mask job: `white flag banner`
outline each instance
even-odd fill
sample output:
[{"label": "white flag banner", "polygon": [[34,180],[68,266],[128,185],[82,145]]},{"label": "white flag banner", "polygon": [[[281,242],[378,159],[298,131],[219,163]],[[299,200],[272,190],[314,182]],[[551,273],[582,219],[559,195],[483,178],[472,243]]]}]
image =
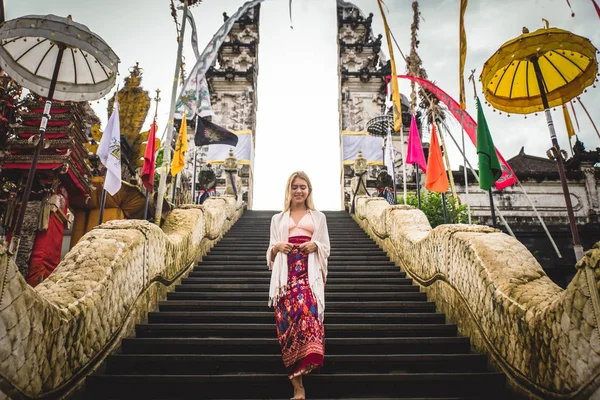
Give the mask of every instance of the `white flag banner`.
[{"label": "white flag banner", "polygon": [[101,162],[107,169],[104,184],[104,189],[111,195],[116,194],[121,187],[121,152],[120,139],[119,104],[115,100],[113,113],[109,119],[105,130],[100,141],[97,152]]},{"label": "white flag banner", "polygon": [[224,161],[229,155],[229,150],[233,148],[234,155],[239,163],[246,164],[250,162],[252,143],[252,136],[251,131],[231,131],[238,136],[238,142],[236,147],[224,144],[214,144],[208,145],[208,152],[206,158],[209,163],[219,163]]},{"label": "white flag banner", "polygon": [[342,137],[343,155],[344,164],[352,164],[356,158],[359,150],[362,152],[364,158],[370,163],[383,162],[383,138],[381,137],[372,136],[367,132],[353,132],[348,134],[343,133]]}]

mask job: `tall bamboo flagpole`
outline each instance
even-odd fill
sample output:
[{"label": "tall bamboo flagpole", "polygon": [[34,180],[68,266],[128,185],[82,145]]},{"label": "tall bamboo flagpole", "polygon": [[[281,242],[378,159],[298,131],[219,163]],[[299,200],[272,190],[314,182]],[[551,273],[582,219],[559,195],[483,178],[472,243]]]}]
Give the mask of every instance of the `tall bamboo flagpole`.
[{"label": "tall bamboo flagpole", "polygon": [[174,119],[177,96],[177,88],[179,81],[182,55],[182,51],[185,31],[187,18],[186,17],[188,10],[188,1],[184,1],[182,24],[178,39],[178,49],[176,58],[176,62],[172,88],[172,96],[170,105],[169,118],[167,124],[167,134],[165,142],[163,145],[164,150],[163,155],[163,162],[161,167],[161,171],[155,211],[155,223],[160,225],[163,202],[166,190],[166,181],[171,162],[172,148],[172,143],[174,132]]},{"label": "tall bamboo flagpole", "polygon": [[[104,166],[106,167],[103,184],[103,188],[101,198],[99,214],[98,225],[100,225],[103,223],[103,219],[105,207],[106,197],[106,191],[105,186],[108,173],[108,166]],[[119,87],[117,84],[117,88],[115,94],[115,105],[116,106],[118,111],[118,95]],[[117,114],[117,119],[118,121],[119,117]],[[105,135],[109,133],[105,131]],[[115,112],[114,110],[113,113]]]},{"label": "tall bamboo flagpole", "polygon": [[[156,95],[154,99],[154,100],[156,104],[155,109],[155,113],[153,119],[153,123],[154,125],[157,117],[158,103],[160,102],[161,98],[159,97],[160,91],[160,89],[156,89]],[[148,219],[147,218],[149,202],[150,192],[147,188],[146,191],[145,201],[144,212],[144,220]],[[154,163],[156,163],[156,159],[154,159]],[[148,145],[148,140],[146,145],[147,147]]]},{"label": "tall bamboo flagpole", "polygon": [[469,202],[468,173],[466,165],[465,131],[464,128],[464,112],[466,109],[466,100],[464,82],[464,72],[467,49],[467,44],[466,31],[464,25],[464,17],[468,2],[468,0],[460,0],[459,41],[459,96],[461,112],[461,130],[463,159],[463,163],[465,187],[465,202],[467,206],[468,223],[471,224],[471,214]]},{"label": "tall bamboo flagpole", "polygon": [[382,6],[382,0],[378,0],[378,5],[381,13],[388,46],[388,50],[390,54],[390,62],[392,75],[391,79],[392,89],[392,104],[394,123],[394,131],[397,132],[399,131],[401,135],[401,150],[403,165],[404,192],[403,194],[404,204],[406,204],[407,189],[406,180],[406,152],[404,148],[404,139],[402,123],[401,97],[398,85],[395,61],[390,30]]}]

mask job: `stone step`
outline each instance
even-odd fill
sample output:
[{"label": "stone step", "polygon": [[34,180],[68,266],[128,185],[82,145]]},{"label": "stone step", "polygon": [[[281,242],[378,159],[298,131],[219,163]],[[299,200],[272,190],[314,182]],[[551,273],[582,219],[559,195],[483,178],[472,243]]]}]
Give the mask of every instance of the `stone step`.
[{"label": "stone step", "polygon": [[[251,337],[276,337],[275,323],[264,324],[206,323],[150,323],[136,325],[136,337],[238,337],[242,336]],[[420,325],[410,324],[334,324],[325,322],[325,329],[328,338],[345,337],[436,337],[455,336],[457,332],[455,324],[424,324]]]},{"label": "stone step", "polygon": [[[86,399],[176,399],[180,398],[243,399],[289,398],[291,389],[281,358],[281,348],[277,339],[274,310],[267,306],[270,276],[265,257],[269,242],[270,220],[276,211],[246,211],[243,216],[158,306],[158,311],[149,312],[147,322],[136,325],[135,336],[122,340],[119,354],[109,355],[104,369],[87,378]],[[435,304],[427,300],[427,295],[391,261],[385,252],[344,212],[326,212],[331,245],[327,279],[325,320],[326,348],[325,364],[321,370],[304,378],[309,398],[439,400],[506,399],[504,375],[487,371],[487,357],[471,353],[470,338],[457,336],[457,325],[445,323],[445,315],[436,311]]]},{"label": "stone step", "polygon": [[[219,284],[199,284],[185,283],[181,285],[175,285],[175,292],[208,292],[212,291],[217,292],[260,292],[265,293],[269,291],[269,283],[267,282],[264,284],[247,284],[241,283]],[[346,285],[337,283],[330,282],[325,288],[325,293],[341,293],[346,292],[357,293],[363,291],[393,293],[419,292],[419,286],[408,285],[364,284],[350,284]]]},{"label": "stone step", "polygon": [[[253,394],[259,393],[265,398],[276,398],[291,392],[289,382],[285,374],[253,374],[211,375],[141,375],[117,374],[95,375],[88,378],[88,386],[94,399],[119,398],[123,399],[140,398],[148,399],[167,398],[188,398],[193,393],[204,398],[219,399],[248,399],[250,387]],[[323,374],[314,374],[305,378],[306,385],[316,396],[311,398],[335,398],[388,396],[401,390],[403,396],[437,396],[441,397],[456,396],[480,396],[486,399],[498,399],[505,382],[504,374],[490,372],[476,373],[472,372],[462,373],[446,373],[399,373],[379,374],[375,373]]]},{"label": "stone step", "polygon": [[[272,354],[280,356],[281,352],[280,344],[275,336],[267,338],[252,338],[244,335],[240,337],[222,338],[213,337],[209,338],[168,338],[164,337],[156,338],[146,338],[132,337],[123,339],[121,351],[125,354],[159,354],[163,353],[176,354]],[[365,355],[392,354],[464,354],[469,353],[470,347],[469,337],[384,337],[372,338],[368,337],[356,338],[334,338],[326,337],[326,358],[330,355],[365,354]]]},{"label": "stone step", "polygon": [[[366,292],[354,293],[326,291],[326,298],[330,301],[372,301],[409,300],[413,301],[420,300],[424,301],[428,298],[425,292],[386,292],[380,293]],[[167,300],[175,299],[178,300],[188,299],[193,300],[232,300],[236,299],[245,300],[262,300],[266,301],[268,297],[268,291],[258,292],[215,292],[211,291],[197,292],[174,291],[167,294]]]},{"label": "stone step", "polygon": [[[221,292],[225,291],[228,292],[235,291],[248,293],[249,292],[262,292],[264,293],[269,291],[269,283],[259,284],[232,283],[226,284],[221,283],[205,284],[194,284],[188,282],[175,286],[175,292],[206,292],[210,291]],[[381,284],[373,284],[369,283],[361,284],[342,284],[329,282],[325,289],[325,293],[340,292],[358,292],[362,291],[375,292],[419,292],[419,286],[409,285]]]},{"label": "stone step", "polygon": [[[251,284],[269,284],[269,278],[265,277],[254,278],[240,277],[210,277],[206,278],[192,277],[182,278],[181,284],[213,284],[228,283]],[[370,284],[404,285],[413,285],[413,280],[409,278],[395,277],[391,278],[370,278],[368,282]],[[351,284],[356,283],[355,278],[342,278],[336,277],[334,278],[328,278],[327,283],[328,286],[335,284]]]},{"label": "stone step", "polygon": [[[220,277],[230,276],[235,277],[265,277],[270,278],[271,273],[265,265],[264,269],[252,269],[245,270],[241,268],[224,268],[220,269],[208,268],[206,269],[196,268],[190,272],[189,277]],[[354,278],[358,282],[362,282],[372,278],[386,278],[384,277],[394,278],[401,277],[400,272],[392,270],[361,270],[357,271],[347,270],[337,270],[334,268],[328,272],[327,281],[328,282],[338,277],[343,278]]]},{"label": "stone step", "polygon": [[[327,301],[326,310],[327,316],[331,312],[384,313],[435,312],[435,303],[426,301],[369,301],[345,302]],[[273,312],[273,310],[267,307],[267,300],[248,301],[248,300],[171,300],[159,302],[159,309],[162,311],[200,311],[204,310],[221,311],[266,311]]]},{"label": "stone step", "polygon": [[[113,355],[108,358],[107,368],[114,374],[159,374],[163,375],[184,374],[204,375],[208,374],[255,373],[286,373],[280,354],[167,354],[123,354]],[[486,357],[474,354],[382,354],[378,355],[351,354],[347,355],[327,355],[327,361],[319,373],[328,374],[353,373],[434,372],[477,372],[485,369],[487,361]]]},{"label": "stone step", "polygon": [[[275,324],[274,311],[239,311],[235,312],[229,311],[169,311],[161,310],[158,312],[149,312],[148,319],[149,324],[158,323],[213,323],[226,321],[237,324],[242,323],[265,324]],[[327,323],[338,324],[346,323],[393,324],[443,324],[445,321],[445,314],[435,312],[427,313],[398,313],[326,312]]]}]

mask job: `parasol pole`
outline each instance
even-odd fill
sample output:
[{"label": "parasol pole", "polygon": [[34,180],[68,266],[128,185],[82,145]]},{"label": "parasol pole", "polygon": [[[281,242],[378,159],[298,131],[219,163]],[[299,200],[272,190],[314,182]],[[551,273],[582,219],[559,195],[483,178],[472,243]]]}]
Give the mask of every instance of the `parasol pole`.
[{"label": "parasol pole", "polygon": [[177,40],[178,40],[178,48],[172,90],[172,96],[170,105],[169,118],[167,124],[167,134],[166,141],[164,146],[163,161],[161,168],[162,172],[160,176],[159,186],[157,196],[155,216],[155,224],[160,225],[163,201],[166,191],[166,183],[168,168],[171,163],[172,143],[174,132],[174,120],[177,95],[177,87],[179,82],[184,36],[187,18],[188,6],[188,0],[184,1],[182,24]]},{"label": "parasol pole", "polygon": [[26,209],[31,191],[39,158],[43,144],[47,123],[50,118],[50,112],[55,89],[62,60],[65,48],[65,46],[57,43],[58,51],[57,57],[49,89],[39,130],[39,135],[38,142],[35,148],[32,162],[29,170],[25,188],[23,194],[17,217],[17,221],[12,236],[8,251],[12,256],[14,261],[16,259],[21,237],[21,233]]},{"label": "parasol pole", "polygon": [[550,135],[553,146],[551,150],[554,154],[561,182],[566,205],[569,222],[573,240],[573,248],[576,260],[579,261],[583,256],[583,248],[581,244],[577,228],[565,172],[563,160],[557,138],[545,90],[545,82],[539,65],[537,56],[533,56],[530,60],[532,62],[536,76],[544,109]]}]

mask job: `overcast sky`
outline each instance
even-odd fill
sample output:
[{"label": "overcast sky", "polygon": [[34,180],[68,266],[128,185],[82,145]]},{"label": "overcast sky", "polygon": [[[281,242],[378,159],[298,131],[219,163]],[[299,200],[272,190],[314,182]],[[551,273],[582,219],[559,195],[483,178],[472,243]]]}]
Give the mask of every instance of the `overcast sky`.
[{"label": "overcast sky", "polygon": [[[305,170],[313,178],[316,206],[321,209],[339,209],[341,205],[339,193],[340,170],[339,165],[338,63],[336,35],[336,0],[293,0],[293,30],[289,28],[288,0],[266,0],[261,7],[256,158],[255,165],[255,209],[281,209],[285,179],[294,170]],[[137,60],[144,71],[143,86],[153,97],[155,88],[160,88],[162,100],[158,109],[160,131],[164,128],[168,115],[176,52],[176,32],[167,1],[67,0],[4,0],[7,19],[29,14],[72,15],[75,21],[86,25],[105,40],[121,58],[119,84]],[[484,63],[503,43],[519,35],[524,25],[533,31],[543,26],[542,18],[548,19],[551,25],[590,38],[596,47],[600,47],[600,21],[591,1],[571,1],[576,16],[572,18],[566,0],[471,0],[466,13],[467,46],[466,77],[475,68],[477,79]],[[458,99],[458,32],[459,0],[421,0],[420,5],[422,15],[419,52],[430,79],[451,95]],[[542,156],[551,145],[544,116],[501,115],[486,107],[486,116],[497,147],[507,159],[515,155],[523,145],[527,154]],[[206,0],[192,9],[197,24],[200,52],[223,22],[222,11],[232,15],[245,0]],[[410,30],[413,14],[410,0],[385,0],[389,9],[388,22],[404,53],[409,54]],[[581,130],[578,135],[588,148],[600,147],[600,141],[582,109],[575,104]],[[581,98],[600,128],[600,91],[590,88]],[[365,14],[374,13],[373,28],[375,34],[384,33],[376,0],[354,0]],[[561,110],[553,112],[560,145],[568,149]],[[467,82],[468,113],[477,118],[471,83]],[[107,97],[93,104],[105,127]],[[186,71],[192,70],[194,57],[186,34]],[[455,169],[462,161],[460,154],[449,144],[451,162]],[[467,149],[471,162],[476,164],[475,148],[469,142]],[[403,73],[405,68],[400,55],[396,54],[398,72]],[[409,95],[409,84],[400,83],[402,94]],[[460,133],[459,123],[452,124],[458,141]],[[144,129],[152,123],[148,117]],[[477,81],[477,90],[481,93],[481,85]]]}]

